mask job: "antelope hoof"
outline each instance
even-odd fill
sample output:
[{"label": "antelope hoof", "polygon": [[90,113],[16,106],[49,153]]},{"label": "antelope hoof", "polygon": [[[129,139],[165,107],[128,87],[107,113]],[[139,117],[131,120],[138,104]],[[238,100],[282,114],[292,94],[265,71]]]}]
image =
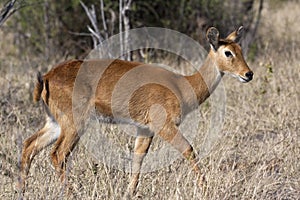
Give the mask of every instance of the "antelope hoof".
[{"label": "antelope hoof", "polygon": [[207,182],[204,174],[203,174],[199,176],[198,181],[198,185],[200,189],[204,192],[206,191],[207,187]]}]

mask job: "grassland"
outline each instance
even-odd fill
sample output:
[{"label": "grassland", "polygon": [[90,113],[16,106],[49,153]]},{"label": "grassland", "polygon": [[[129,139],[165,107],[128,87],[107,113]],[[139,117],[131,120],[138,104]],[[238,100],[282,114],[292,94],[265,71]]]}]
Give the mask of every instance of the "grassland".
[{"label": "grassland", "polygon": [[[257,47],[257,54],[249,63],[255,74],[253,81],[244,85],[229,77],[223,78],[226,90],[226,115],[221,138],[208,156],[201,160],[200,164],[205,172],[208,183],[206,191],[201,191],[197,186],[194,174],[189,168],[187,162],[182,159],[177,160],[173,164],[158,171],[143,174],[137,199],[238,199],[300,199],[300,102],[300,77],[300,22],[300,5],[296,1],[283,4],[279,7],[273,8],[266,6],[263,12],[262,25],[259,31],[260,43]],[[18,177],[18,162],[23,140],[42,126],[43,116],[41,107],[32,103],[32,93],[36,70],[41,69],[41,64],[45,67],[52,65],[37,58],[30,58],[20,60],[14,56],[14,47],[10,44],[12,41],[9,35],[1,37],[0,45],[1,49],[0,74],[0,105],[1,109],[0,118],[0,199],[18,199],[18,194],[15,189],[15,183]],[[74,190],[68,196],[64,196],[65,186],[60,183],[51,165],[48,148],[42,151],[33,162],[28,180],[28,188],[25,194],[25,199],[121,199],[128,183],[129,174],[119,170],[113,169],[90,156],[83,145],[79,145],[70,159],[70,164],[68,174],[70,184]],[[204,105],[200,111],[203,118],[200,122],[199,135],[193,142],[195,149],[200,149],[203,135],[207,131],[210,112]],[[128,138],[128,148],[132,148],[133,139]]]}]

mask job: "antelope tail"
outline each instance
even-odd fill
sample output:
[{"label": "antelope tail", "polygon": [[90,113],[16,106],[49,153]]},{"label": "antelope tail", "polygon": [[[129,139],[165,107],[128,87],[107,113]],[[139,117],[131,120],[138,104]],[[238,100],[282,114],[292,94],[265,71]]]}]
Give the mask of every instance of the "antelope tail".
[{"label": "antelope tail", "polygon": [[33,98],[34,102],[38,102],[40,100],[41,96],[41,94],[43,90],[44,85],[42,76],[40,72],[38,72],[37,76],[37,80],[34,90],[34,96]]}]

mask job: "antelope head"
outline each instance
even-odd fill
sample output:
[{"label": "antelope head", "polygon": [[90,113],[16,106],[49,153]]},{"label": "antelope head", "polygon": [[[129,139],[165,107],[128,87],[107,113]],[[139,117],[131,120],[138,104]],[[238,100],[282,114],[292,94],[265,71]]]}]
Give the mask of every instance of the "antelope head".
[{"label": "antelope head", "polygon": [[206,37],[210,44],[211,48],[209,55],[214,60],[217,67],[221,74],[227,73],[231,75],[239,80],[244,83],[252,80],[253,76],[253,72],[249,68],[245,61],[242,53],[242,49],[238,42],[241,38],[243,30],[242,26],[235,31],[230,34],[224,39],[219,39],[219,32],[216,28],[212,27],[208,29]]}]

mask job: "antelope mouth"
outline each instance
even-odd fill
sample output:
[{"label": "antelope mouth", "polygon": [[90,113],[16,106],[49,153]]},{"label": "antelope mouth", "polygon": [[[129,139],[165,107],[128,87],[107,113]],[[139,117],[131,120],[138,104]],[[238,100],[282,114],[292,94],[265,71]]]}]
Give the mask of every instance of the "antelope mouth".
[{"label": "antelope mouth", "polygon": [[243,83],[246,83],[252,80],[252,78],[245,77],[241,76],[238,76],[239,81]]}]

